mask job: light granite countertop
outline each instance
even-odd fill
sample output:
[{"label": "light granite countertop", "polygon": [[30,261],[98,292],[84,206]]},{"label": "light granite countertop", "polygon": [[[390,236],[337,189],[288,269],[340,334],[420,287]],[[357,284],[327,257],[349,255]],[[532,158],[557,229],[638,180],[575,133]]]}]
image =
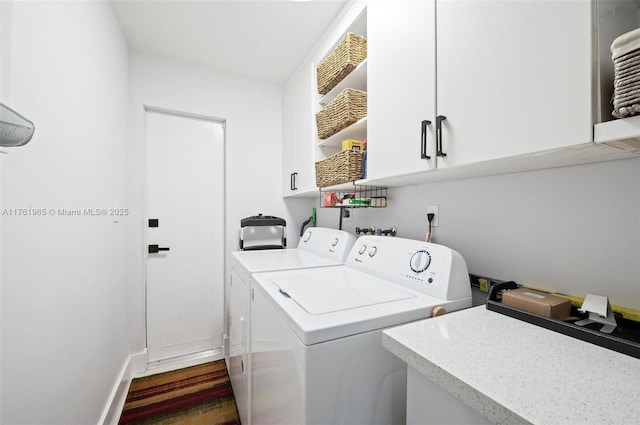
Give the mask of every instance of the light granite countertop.
[{"label": "light granite countertop", "polygon": [[640,359],[635,358],[512,318],[480,306],[385,330],[382,337],[384,347],[496,424],[515,424],[519,423],[544,424],[640,424]]}]

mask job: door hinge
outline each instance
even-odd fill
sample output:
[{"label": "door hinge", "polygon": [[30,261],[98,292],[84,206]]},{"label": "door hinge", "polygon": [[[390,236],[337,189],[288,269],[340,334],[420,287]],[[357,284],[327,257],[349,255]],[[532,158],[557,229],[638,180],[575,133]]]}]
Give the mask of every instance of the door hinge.
[{"label": "door hinge", "polygon": [[251,299],[253,302],[254,298],[254,288],[252,288],[251,291]]}]

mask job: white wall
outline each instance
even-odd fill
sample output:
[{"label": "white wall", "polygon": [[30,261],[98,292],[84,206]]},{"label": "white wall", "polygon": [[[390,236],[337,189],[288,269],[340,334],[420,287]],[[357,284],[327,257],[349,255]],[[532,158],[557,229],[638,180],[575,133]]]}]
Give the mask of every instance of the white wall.
[{"label": "white wall", "polygon": [[126,203],[125,159],[127,155],[126,132],[127,49],[108,2],[9,2],[2,0],[2,100],[35,122],[36,130],[32,141],[24,147],[6,149],[10,154],[2,156],[2,208],[45,208],[45,216],[2,216],[1,335],[1,424],[89,424],[97,422],[128,353],[125,250],[127,217],[116,223],[109,217],[53,215],[49,209],[108,208]]},{"label": "white wall", "polygon": [[[503,280],[514,280],[519,283],[582,297],[589,293],[609,296],[612,304],[640,309],[640,158],[462,180],[450,181],[389,189],[389,208],[353,210],[354,221],[344,223],[344,229],[354,233],[355,226],[398,227],[398,236],[423,240],[427,231],[426,206],[439,204],[439,227],[434,228],[432,241],[449,246],[459,251],[467,261],[470,272]],[[337,227],[339,214],[337,210],[319,209],[318,225]]]},{"label": "white wall", "polygon": [[[297,199],[283,201],[281,187],[282,87],[218,72],[202,67],[165,59],[133,51],[130,55],[130,110],[131,124],[129,145],[131,173],[129,177],[131,196],[128,204],[134,212],[133,222],[144,223],[145,173],[144,105],[219,118],[226,120],[226,223],[213,223],[220,232],[226,231],[227,251],[238,249],[238,234],[241,218],[262,213],[287,219],[289,246],[297,245],[299,225],[311,215],[313,200]],[[135,353],[145,346],[144,307],[144,228],[138,227],[129,250],[130,257],[134,259],[131,272],[134,277],[129,291],[133,314],[131,321],[132,336],[130,350]]]}]

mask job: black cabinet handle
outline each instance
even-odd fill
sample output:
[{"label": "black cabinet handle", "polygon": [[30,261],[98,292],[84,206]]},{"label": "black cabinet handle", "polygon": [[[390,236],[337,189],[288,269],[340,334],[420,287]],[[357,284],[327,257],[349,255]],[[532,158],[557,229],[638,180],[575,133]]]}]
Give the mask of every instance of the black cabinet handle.
[{"label": "black cabinet handle", "polygon": [[436,117],[436,135],[437,141],[436,145],[437,151],[437,156],[440,157],[444,157],[448,155],[442,151],[442,121],[446,120],[446,116],[445,116],[440,115]]},{"label": "black cabinet handle", "polygon": [[297,190],[296,184],[296,180],[297,172],[293,172],[295,173],[291,173],[290,178],[290,190]]},{"label": "black cabinet handle", "polygon": [[168,247],[159,247],[159,245],[155,244],[157,245],[148,245],[148,253],[157,253],[161,251],[168,251],[171,249]]},{"label": "black cabinet handle", "polygon": [[431,158],[427,153],[427,126],[431,124],[431,121],[427,120],[423,120],[421,123],[421,159],[431,159]]}]

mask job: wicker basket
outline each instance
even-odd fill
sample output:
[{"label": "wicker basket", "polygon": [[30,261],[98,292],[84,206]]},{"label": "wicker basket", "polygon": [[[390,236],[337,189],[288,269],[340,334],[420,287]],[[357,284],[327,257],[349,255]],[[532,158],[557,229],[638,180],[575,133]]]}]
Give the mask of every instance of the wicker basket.
[{"label": "wicker basket", "polygon": [[325,159],[315,163],[316,175],[316,186],[323,187],[350,182],[361,178],[363,152],[350,150],[346,150],[335,154]]},{"label": "wicker basket", "polygon": [[325,139],[359,120],[367,116],[367,93],[356,89],[346,88],[335,98],[320,111],[316,115],[317,133],[319,139]]},{"label": "wicker basket", "polygon": [[317,66],[317,85],[319,94],[325,95],[360,64],[367,56],[367,42],[365,38],[354,33],[347,33],[332,52]]}]

